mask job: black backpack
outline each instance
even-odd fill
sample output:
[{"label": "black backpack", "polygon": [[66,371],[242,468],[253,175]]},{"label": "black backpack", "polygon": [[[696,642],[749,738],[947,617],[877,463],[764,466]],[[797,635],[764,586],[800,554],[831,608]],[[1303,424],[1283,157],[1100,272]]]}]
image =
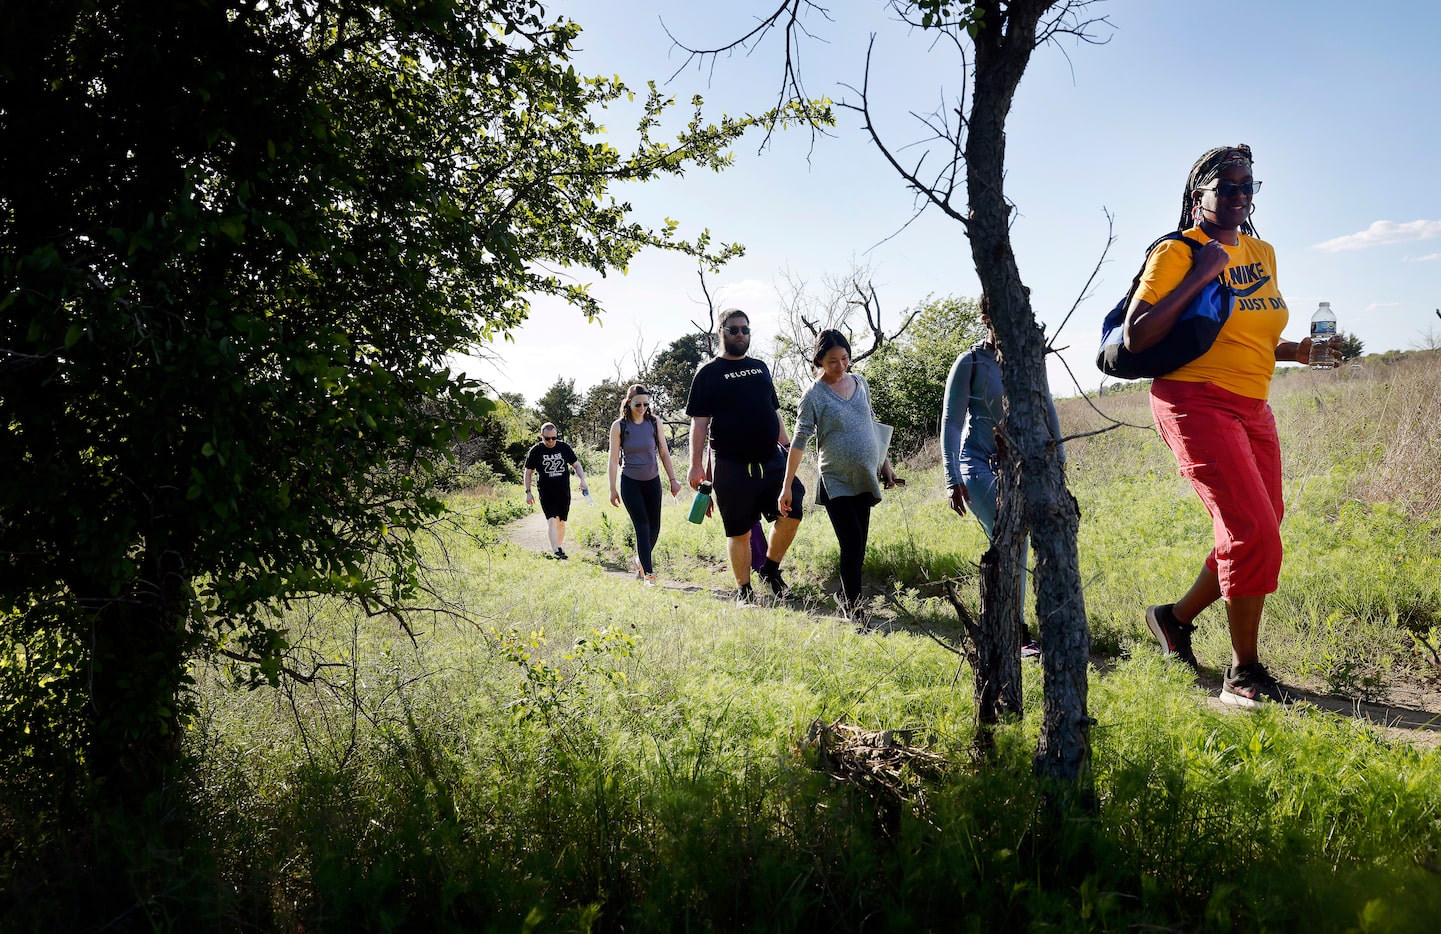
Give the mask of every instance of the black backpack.
[{"label": "black backpack", "polygon": [[[1126,315],[1145,268],[1144,261],[1125,296],[1104,319],[1096,365],[1106,375],[1121,379],[1158,378],[1173,372],[1208,351],[1231,314],[1235,299],[1233,290],[1224,282],[1224,273],[1203,288],[1184,311],[1171,330],[1161,341],[1144,351],[1132,352],[1123,346],[1123,334]],[[1146,249],[1147,260],[1158,245],[1169,240],[1181,240],[1191,248],[1193,258],[1203,245],[1176,230],[1157,239]]]}]

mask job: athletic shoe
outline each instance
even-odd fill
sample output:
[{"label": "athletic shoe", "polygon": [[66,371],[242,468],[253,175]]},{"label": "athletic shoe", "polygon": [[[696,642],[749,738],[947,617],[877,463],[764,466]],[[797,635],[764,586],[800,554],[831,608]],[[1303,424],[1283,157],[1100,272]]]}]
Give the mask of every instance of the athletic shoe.
[{"label": "athletic shoe", "polygon": [[1020,651],[1021,658],[1039,658],[1041,654],[1041,649],[1038,643],[1033,640],[1022,645]]},{"label": "athletic shoe", "polygon": [[739,586],[734,599],[735,605],[739,607],[752,607],[756,606],[756,595],[751,583],[748,582]]},{"label": "athletic shoe", "polygon": [[1249,709],[1260,709],[1268,703],[1287,705],[1296,702],[1299,698],[1275,679],[1261,663],[1226,668],[1220,698],[1224,704]]},{"label": "athletic shoe", "polygon": [[562,548],[557,547],[554,553],[556,559],[563,560],[568,560],[568,556]]},{"label": "athletic shoe", "polygon": [[1196,627],[1192,624],[1181,623],[1175,617],[1171,605],[1154,605],[1147,608],[1145,616],[1148,627],[1160,643],[1163,655],[1176,657],[1199,674],[1199,665],[1192,648],[1192,634]]},{"label": "athletic shoe", "polygon": [[787,597],[789,588],[783,578],[779,568],[773,571],[767,571],[763,568],[755,573],[767,586],[778,600]]},{"label": "athletic shoe", "polygon": [[646,576],[639,558],[635,555],[632,555],[631,561],[635,574],[636,580],[644,580],[645,576]]},{"label": "athletic shoe", "polygon": [[644,574],[642,580],[644,585],[650,587],[656,586],[657,582],[657,576],[653,573],[647,573],[649,574]]}]

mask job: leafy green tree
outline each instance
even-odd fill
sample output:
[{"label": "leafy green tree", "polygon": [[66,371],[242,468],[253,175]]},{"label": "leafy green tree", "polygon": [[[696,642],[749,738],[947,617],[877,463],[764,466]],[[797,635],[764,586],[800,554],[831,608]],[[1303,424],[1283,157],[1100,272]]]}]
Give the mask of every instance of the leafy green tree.
[{"label": "leafy green tree", "polygon": [[975,300],[949,296],[942,298],[928,297],[904,334],[898,339],[881,345],[864,364],[862,371],[871,388],[873,405],[879,420],[895,428],[894,445],[900,449],[914,448],[938,433],[947,376],[955,359],[984,335]]},{"label": "leafy green tree", "polygon": [[219,653],[271,682],[297,669],[275,614],[291,601],[319,594],[344,596],[393,617],[419,586],[414,532],[444,511],[431,486],[455,438],[491,408],[474,383],[447,370],[448,354],[472,352],[525,319],[530,295],[557,295],[591,317],[601,311],[574,273],[563,280],[553,269],[622,270],[639,249],[657,245],[718,262],[734,251],[637,222],[609,187],[729,163],[728,149],[753,121],[702,122],[699,106],[673,141],[657,137],[670,102],[653,88],[641,94],[633,151],[607,144],[600,119],[632,93],[618,78],[584,77],[568,61],[580,28],[529,0],[187,0],[50,0],[0,5],[6,56],[0,67],[0,427],[0,659],[0,725],[7,783],[24,783],[43,752],[59,744],[112,794],[131,800],[156,787],[177,749],[191,658]]},{"label": "leafy green tree", "polygon": [[536,410],[538,419],[542,424],[548,422],[554,424],[561,435],[570,439],[577,425],[584,397],[576,388],[574,379],[558,378],[537,401]]},{"label": "leafy green tree", "polygon": [[502,392],[497,395],[498,400],[505,403],[518,414],[528,411],[528,407],[523,394],[516,392]]},{"label": "leafy green tree", "polygon": [[524,410],[518,410],[503,398],[497,401],[492,411],[484,414],[475,420],[467,436],[459,439],[452,445],[456,466],[464,479],[472,465],[483,464],[501,479],[518,482],[520,478],[520,464],[529,445],[523,442],[533,437]]},{"label": "leafy green tree", "polygon": [[1343,361],[1357,359],[1362,356],[1364,345],[1363,341],[1353,333],[1342,332],[1338,334],[1341,340],[1341,352]]},{"label": "leafy green tree", "polygon": [[572,443],[578,450],[582,447],[597,451],[608,451],[609,429],[617,417],[626,392],[634,380],[611,380],[602,381],[589,389],[582,400],[574,423]]},{"label": "leafy green tree", "polygon": [[699,366],[712,357],[715,351],[715,335],[690,332],[676,339],[667,347],[656,355],[644,379],[645,385],[651,390],[653,402],[659,414],[669,423],[680,423],[685,420],[684,411],[692,379]]},{"label": "leafy green tree", "polygon": [[504,417],[507,429],[505,441],[506,459],[512,465],[520,464],[529,448],[534,442],[540,423],[533,409],[528,406],[523,395],[517,392],[500,392],[498,396],[498,402],[509,409],[509,415]]}]

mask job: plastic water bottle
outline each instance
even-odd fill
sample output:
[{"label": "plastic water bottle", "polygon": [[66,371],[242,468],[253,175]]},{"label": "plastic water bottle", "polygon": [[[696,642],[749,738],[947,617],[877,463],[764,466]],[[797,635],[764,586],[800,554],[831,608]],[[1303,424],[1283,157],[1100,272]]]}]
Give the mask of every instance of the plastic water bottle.
[{"label": "plastic water bottle", "polygon": [[1337,333],[1337,319],[1328,302],[1322,301],[1311,318],[1310,331],[1311,344],[1309,360],[1310,367],[1314,369],[1328,369],[1336,366],[1340,363],[1329,355],[1327,343]]},{"label": "plastic water bottle", "polygon": [[705,517],[711,500],[712,484],[706,480],[700,483],[698,491],[693,499],[688,517],[689,521],[696,524],[701,524]]},{"label": "plastic water bottle", "polygon": [[589,506],[594,507],[595,503],[588,488],[582,493],[585,503]]}]

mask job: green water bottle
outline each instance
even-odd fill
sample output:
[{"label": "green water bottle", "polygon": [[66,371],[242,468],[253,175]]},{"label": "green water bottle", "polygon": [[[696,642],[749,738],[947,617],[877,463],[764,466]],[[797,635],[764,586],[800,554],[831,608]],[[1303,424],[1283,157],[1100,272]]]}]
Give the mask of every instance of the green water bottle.
[{"label": "green water bottle", "polygon": [[705,518],[711,499],[712,483],[708,481],[702,481],[699,486],[698,491],[693,499],[688,517],[689,521],[696,524],[701,524]]}]

